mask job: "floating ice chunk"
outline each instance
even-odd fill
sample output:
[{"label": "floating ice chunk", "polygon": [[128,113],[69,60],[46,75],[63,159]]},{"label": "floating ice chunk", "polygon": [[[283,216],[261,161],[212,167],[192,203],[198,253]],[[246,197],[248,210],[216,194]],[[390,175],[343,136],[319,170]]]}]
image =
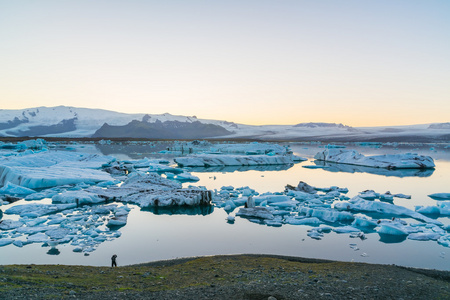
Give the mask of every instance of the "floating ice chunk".
[{"label": "floating ice chunk", "polygon": [[47,142],[43,139],[35,139],[30,140],[26,140],[19,143],[17,144],[24,145],[26,148],[31,149],[38,149],[36,150],[42,149],[46,149],[47,147]]},{"label": "floating ice chunk", "polygon": [[431,198],[437,200],[450,200],[450,193],[433,193],[435,194],[427,195]]},{"label": "floating ice chunk", "polygon": [[408,235],[408,239],[414,240],[427,241],[432,240],[436,241],[443,235],[433,232],[420,232],[416,233],[412,233]]},{"label": "floating ice chunk", "polygon": [[45,232],[46,235],[50,237],[48,238],[55,239],[61,239],[63,238],[70,233],[70,230],[66,228],[59,227],[59,228],[52,229]]},{"label": "floating ice chunk", "polygon": [[294,189],[294,190],[303,192],[311,194],[315,194],[317,191],[318,190],[314,187],[313,187],[302,181],[301,181],[297,184],[299,185],[295,188],[291,188],[290,186],[287,186],[288,189]]},{"label": "floating ice chunk", "polygon": [[260,143],[254,142],[256,143],[246,143],[214,144],[210,149],[211,152],[222,153],[243,153],[264,154],[272,153],[277,154],[286,154],[289,150],[285,147],[277,144],[269,143]]},{"label": "floating ice chunk", "polygon": [[354,217],[351,213],[347,212],[341,212],[334,210],[330,209],[318,208],[314,208],[316,209],[311,208],[301,207],[298,212],[308,217],[316,217],[324,221],[332,223],[339,222],[339,221],[346,222],[350,222],[354,220]]},{"label": "floating ice chunk", "polygon": [[0,221],[0,229],[3,230],[9,230],[18,228],[24,225],[24,223],[20,221],[17,221],[9,219],[5,219]]},{"label": "floating ice chunk", "polygon": [[264,222],[267,226],[277,227],[281,227],[283,223],[281,219],[280,218],[276,218],[274,219],[265,219]]},{"label": "floating ice chunk", "polygon": [[56,204],[76,203],[76,205],[95,204],[105,202],[105,199],[99,197],[98,195],[84,191],[68,191],[63,193],[56,195],[52,197],[52,202]]},{"label": "floating ice chunk", "polygon": [[173,160],[181,167],[206,167],[229,166],[246,166],[269,165],[276,165],[293,164],[294,162],[292,156],[288,155],[284,156],[280,155],[275,155],[271,156],[267,155],[223,155],[206,154],[202,155],[193,155],[185,157],[178,157]]},{"label": "floating ice chunk", "polygon": [[193,175],[187,172],[183,172],[175,176],[175,178],[176,180],[185,182],[186,181],[195,182],[200,180],[199,177]]},{"label": "floating ice chunk", "polygon": [[210,191],[195,187],[191,187],[187,189],[182,189],[180,183],[162,177],[156,173],[142,174],[134,172],[137,175],[132,175],[119,187],[114,186],[107,189],[102,189],[91,187],[87,191],[97,194],[104,198],[123,202],[134,203],[142,207],[155,206],[200,205],[204,204],[209,205],[212,199],[212,192]]},{"label": "floating ice chunk", "polygon": [[351,225],[355,227],[361,228],[374,228],[377,226],[377,222],[373,220],[370,220],[366,218],[360,217],[355,217],[355,219],[352,223]]},{"label": "floating ice chunk", "polygon": [[26,244],[27,244],[27,243],[20,240],[15,240],[13,243],[14,246],[21,248]]},{"label": "floating ice chunk", "polygon": [[349,243],[350,248],[354,250],[355,251],[359,250],[358,246],[356,245],[358,244],[352,244],[354,243],[350,244]]},{"label": "floating ice chunk", "polygon": [[6,246],[13,243],[14,241],[14,239],[4,238],[0,238],[0,247]]},{"label": "floating ice chunk", "polygon": [[379,198],[380,194],[375,192],[372,190],[366,190],[364,191],[359,193],[359,196],[364,199],[369,200],[373,200]]},{"label": "floating ice chunk", "polygon": [[289,201],[285,201],[269,203],[268,202],[269,206],[279,207],[277,208],[282,209],[294,208],[298,205],[298,201],[290,200]]},{"label": "floating ice chunk", "polygon": [[446,247],[450,247],[450,234],[446,234],[446,235],[439,238],[437,242],[441,245]]},{"label": "floating ice chunk", "polygon": [[319,226],[318,228],[313,228],[309,230],[308,231],[307,236],[311,237],[312,238],[317,240],[321,240],[323,236],[323,231],[322,231]]},{"label": "floating ice chunk", "polygon": [[174,168],[166,165],[160,164],[150,164],[148,167],[148,172],[156,172],[163,173],[167,172],[176,174],[183,173],[183,170],[182,170],[178,168]]},{"label": "floating ice chunk", "polygon": [[440,211],[439,207],[435,206],[416,206],[415,209],[418,213],[432,215],[440,215]]},{"label": "floating ice chunk", "polygon": [[434,168],[435,166],[433,159],[431,157],[408,153],[404,154],[365,156],[353,150],[346,150],[330,148],[316,154],[314,158],[319,160],[337,163],[366,166],[379,168],[396,169],[405,169],[418,168],[422,169],[427,168]]},{"label": "floating ice chunk", "polygon": [[29,155],[1,158],[0,161],[0,185],[4,185],[8,182],[25,187],[33,189],[38,188],[44,188],[70,184],[76,184],[82,182],[98,182],[112,180],[111,176],[108,173],[98,170],[105,164],[115,159],[112,157],[57,151],[48,151]]},{"label": "floating ice chunk", "polygon": [[235,216],[231,215],[228,215],[227,218],[227,222],[230,223],[234,223],[235,221]]},{"label": "floating ice chunk", "polygon": [[379,234],[396,235],[408,235],[409,233],[403,228],[397,224],[393,223],[381,223],[380,226],[375,229]]},{"label": "floating ice chunk", "polygon": [[356,228],[352,226],[346,225],[348,226],[345,226],[333,228],[333,231],[337,233],[357,233],[361,232],[360,229]]},{"label": "floating ice chunk", "polygon": [[240,208],[238,212],[237,211],[236,216],[240,216],[249,218],[254,217],[262,219],[273,219],[274,217],[272,211],[267,208],[263,207],[255,207],[251,208]]},{"label": "floating ice chunk", "polygon": [[28,195],[23,199],[30,201],[31,200],[40,200],[46,198],[51,198],[60,192],[58,190],[57,188],[51,188],[53,189],[48,189],[40,192],[36,192]]},{"label": "floating ice chunk", "polygon": [[49,204],[33,203],[25,204],[13,206],[9,208],[5,211],[5,214],[14,214],[22,216],[37,217],[62,211],[76,207],[76,204]]},{"label": "floating ice chunk", "polygon": [[334,207],[339,210],[348,210],[363,211],[380,213],[389,215],[400,216],[408,216],[421,221],[442,226],[442,223],[438,221],[425,216],[419,213],[404,207],[395,205],[390,203],[376,201],[372,201],[364,200],[358,196],[354,196],[349,202],[343,202],[335,203]]},{"label": "floating ice chunk", "polygon": [[443,215],[450,216],[450,201],[439,201],[438,200],[437,205],[440,211],[440,214]]},{"label": "floating ice chunk", "polygon": [[285,222],[288,224],[293,225],[303,225],[318,226],[324,222],[320,221],[317,217],[312,217],[298,218],[292,217],[290,218],[286,218]]},{"label": "floating ice chunk", "polygon": [[17,195],[22,195],[22,196],[31,194],[35,193],[35,191],[31,189],[24,187],[8,182],[1,188],[0,189],[0,194]]},{"label": "floating ice chunk", "polygon": [[33,243],[46,242],[50,239],[49,238],[46,234],[42,232],[37,232],[39,233],[32,234],[27,237],[27,241]]},{"label": "floating ice chunk", "polygon": [[253,197],[253,199],[257,205],[259,205],[266,200],[267,204],[271,204],[285,202],[291,201],[291,198],[285,195],[279,195],[269,194],[267,195],[263,195],[255,197]]},{"label": "floating ice chunk", "polygon": [[309,200],[314,199],[318,196],[315,194],[308,193],[301,191],[288,190],[287,192],[287,196],[294,197],[296,200],[301,201]]},{"label": "floating ice chunk", "polygon": [[411,195],[408,195],[400,193],[398,194],[394,194],[393,196],[398,198],[411,199]]}]

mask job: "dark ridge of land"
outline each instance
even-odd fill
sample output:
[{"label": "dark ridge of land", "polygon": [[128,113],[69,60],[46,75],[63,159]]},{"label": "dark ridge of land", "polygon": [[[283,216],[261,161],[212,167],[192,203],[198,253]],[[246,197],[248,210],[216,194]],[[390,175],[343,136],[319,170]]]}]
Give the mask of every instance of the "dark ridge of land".
[{"label": "dark ridge of land", "polygon": [[385,265],[334,261],[272,255],[220,255],[214,256],[186,258],[153,262],[116,268],[83,266],[51,265],[12,265],[0,266],[0,299],[63,299],[67,298],[86,299],[313,299],[450,299],[450,272]]}]

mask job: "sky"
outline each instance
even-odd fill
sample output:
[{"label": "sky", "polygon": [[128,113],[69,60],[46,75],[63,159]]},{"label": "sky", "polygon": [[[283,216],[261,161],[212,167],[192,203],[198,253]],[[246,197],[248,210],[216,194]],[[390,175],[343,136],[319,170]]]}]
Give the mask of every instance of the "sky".
[{"label": "sky", "polygon": [[178,1],[54,0],[0,0],[0,109],[19,109],[43,106],[68,106],[104,109],[127,113],[171,114],[230,121],[249,125],[294,124],[305,122],[341,123],[352,126],[384,126],[450,122],[450,1],[382,0],[373,1],[301,0]]}]

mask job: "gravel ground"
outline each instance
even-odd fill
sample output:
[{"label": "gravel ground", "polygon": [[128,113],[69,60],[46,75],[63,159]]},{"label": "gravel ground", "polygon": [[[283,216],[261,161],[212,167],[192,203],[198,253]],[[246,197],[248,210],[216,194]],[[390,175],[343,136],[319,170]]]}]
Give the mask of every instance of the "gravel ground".
[{"label": "gravel ground", "polygon": [[392,265],[381,265],[308,259],[303,258],[260,255],[231,255],[227,256],[215,256],[163,261],[115,268],[55,265],[16,265],[0,266],[0,299],[177,299],[328,299],[450,299],[450,272],[399,267]]}]

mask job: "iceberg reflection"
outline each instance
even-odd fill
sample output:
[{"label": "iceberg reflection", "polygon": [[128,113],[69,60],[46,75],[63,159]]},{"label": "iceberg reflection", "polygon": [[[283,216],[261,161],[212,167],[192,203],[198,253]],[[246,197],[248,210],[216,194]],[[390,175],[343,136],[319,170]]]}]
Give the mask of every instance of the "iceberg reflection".
[{"label": "iceberg reflection", "polygon": [[247,166],[228,166],[206,167],[192,167],[186,168],[191,172],[205,173],[210,172],[230,172],[230,173],[234,172],[257,171],[278,171],[287,170],[293,167],[295,164],[287,164],[283,165],[269,165]]},{"label": "iceberg reflection", "polygon": [[201,215],[205,216],[213,213],[214,209],[214,205],[201,205],[197,206],[167,206],[163,207],[159,206],[151,206],[141,209],[141,211],[148,211],[156,215]]},{"label": "iceberg reflection", "polygon": [[361,166],[345,164],[335,163],[316,160],[315,159],[314,164],[319,167],[326,171],[333,172],[358,173],[368,173],[378,175],[400,177],[400,178],[407,177],[428,177],[432,175],[435,169],[390,169],[370,167]]}]

